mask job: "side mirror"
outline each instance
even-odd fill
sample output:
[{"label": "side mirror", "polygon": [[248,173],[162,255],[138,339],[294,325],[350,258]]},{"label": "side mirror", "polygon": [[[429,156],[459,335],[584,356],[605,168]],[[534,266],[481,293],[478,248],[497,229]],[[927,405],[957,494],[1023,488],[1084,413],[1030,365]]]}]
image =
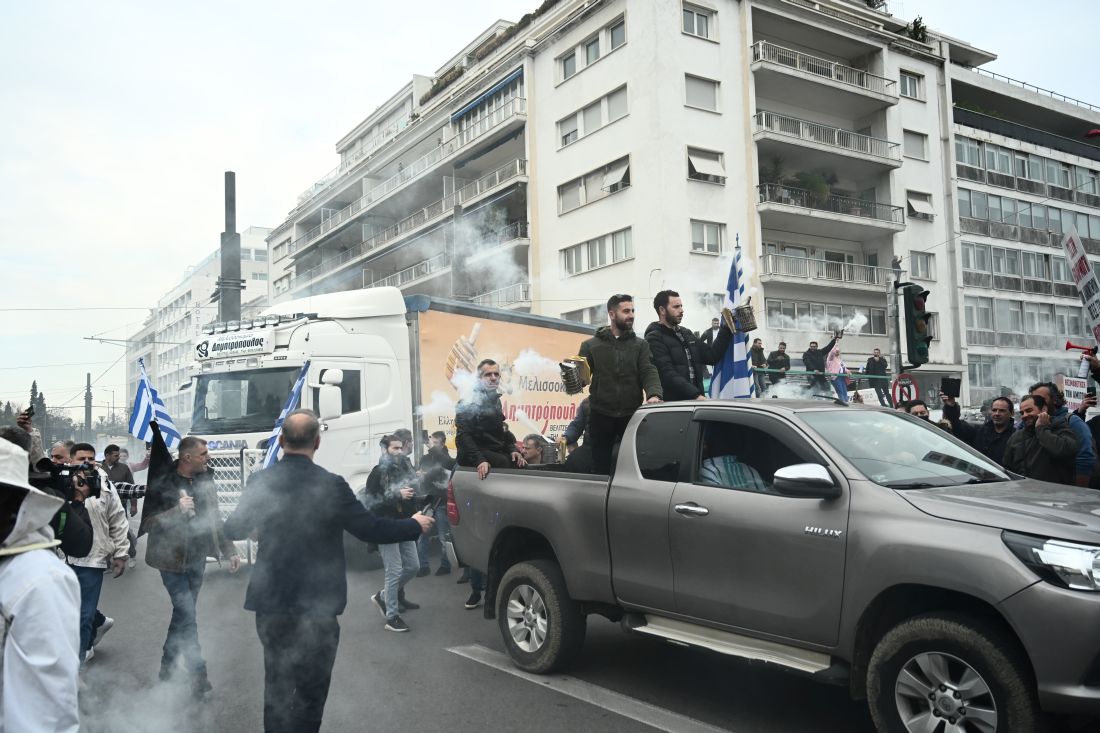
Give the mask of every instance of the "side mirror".
[{"label": "side mirror", "polygon": [[318,398],[317,411],[322,422],[340,417],[342,413],[342,404],[341,391],[340,387],[329,384],[322,384],[318,389]]},{"label": "side mirror", "polygon": [[321,378],[321,384],[328,385],[340,386],[343,382],[343,370],[339,369],[326,369]]},{"label": "side mirror", "polygon": [[841,496],[841,490],[825,467],[818,464],[806,463],[783,467],[775,471],[773,482],[774,489],[781,494],[794,497],[813,498],[835,498]]}]

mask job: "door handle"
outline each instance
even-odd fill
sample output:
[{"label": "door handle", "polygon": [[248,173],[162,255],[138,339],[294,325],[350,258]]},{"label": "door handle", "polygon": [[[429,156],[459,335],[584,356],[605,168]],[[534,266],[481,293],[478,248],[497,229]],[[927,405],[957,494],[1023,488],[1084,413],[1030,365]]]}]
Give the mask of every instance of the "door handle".
[{"label": "door handle", "polygon": [[684,504],[679,504],[675,505],[674,510],[678,513],[688,516],[707,516],[709,513],[709,509],[700,506],[692,502]]}]

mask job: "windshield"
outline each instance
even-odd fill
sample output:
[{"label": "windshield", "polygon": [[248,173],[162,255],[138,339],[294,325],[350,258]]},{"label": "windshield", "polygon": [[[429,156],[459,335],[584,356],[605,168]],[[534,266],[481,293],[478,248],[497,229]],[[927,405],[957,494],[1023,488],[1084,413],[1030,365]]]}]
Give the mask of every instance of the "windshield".
[{"label": "windshield", "polygon": [[950,440],[945,432],[936,425],[894,412],[852,409],[829,411],[806,411],[798,416],[870,480],[881,485],[899,489],[923,488],[1010,480],[1008,475],[997,465],[980,454]]},{"label": "windshield", "polygon": [[191,430],[196,433],[212,434],[242,432],[271,431],[290,393],[299,372],[299,367],[261,369],[227,373],[204,374],[197,377]]}]

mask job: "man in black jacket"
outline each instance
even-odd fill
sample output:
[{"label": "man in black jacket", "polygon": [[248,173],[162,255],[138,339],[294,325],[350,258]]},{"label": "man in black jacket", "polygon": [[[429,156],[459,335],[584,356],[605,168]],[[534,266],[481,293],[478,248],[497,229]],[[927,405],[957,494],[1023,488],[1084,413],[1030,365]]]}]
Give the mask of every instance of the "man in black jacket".
[{"label": "man in black jacket", "polygon": [[348,602],[342,534],[345,530],[362,541],[380,543],[410,541],[432,528],[433,520],[417,512],[411,519],[378,519],[358,502],[344,479],[314,464],[313,457],[320,444],[320,425],[313,412],[298,409],[287,416],[279,439],[284,457],[272,467],[251,476],[236,510],[224,523],[226,537],[239,541],[256,532],[260,546],[248,587],[244,607],[255,612],[258,636],[264,648],[265,683],[264,702],[264,729],[268,732],[317,732],[320,727],[340,634],[337,618]]},{"label": "man in black jacket", "polygon": [[826,367],[826,357],[835,345],[836,336],[823,349],[819,349],[816,341],[810,342],[809,347],[803,354],[804,369],[812,374],[809,385],[811,391],[823,392],[831,394],[832,390],[825,375]]},{"label": "man in black jacket", "polygon": [[977,427],[960,419],[962,410],[954,398],[946,395],[941,395],[943,402],[943,417],[951,423],[953,434],[998,464],[1003,466],[1004,452],[1009,440],[1015,431],[1013,414],[1014,410],[1013,403],[1006,397],[998,397],[993,400],[990,407],[990,417],[983,425]]},{"label": "man in black jacket", "polygon": [[683,303],[678,293],[669,289],[658,292],[652,303],[659,319],[647,327],[645,337],[661,382],[663,397],[666,401],[706,399],[703,383],[705,365],[712,365],[720,361],[731,341],[732,332],[723,324],[711,346],[697,339],[691,331],[680,326],[684,313]]},{"label": "man in black jacket", "polygon": [[765,373],[757,370],[767,368],[768,364],[763,345],[762,339],[754,338],[750,351],[750,358],[753,369],[755,392],[756,398],[761,398],[766,390],[766,386]]},{"label": "man in black jacket", "polygon": [[[877,348],[873,350],[873,354],[868,360],[865,366],[865,374],[883,377],[887,374],[888,368],[887,360],[881,354],[881,350]],[[886,379],[877,378],[871,380],[874,389],[881,406],[888,407],[893,407],[892,400],[889,391],[889,386]]]},{"label": "man in black jacket", "polygon": [[1051,416],[1046,400],[1042,396],[1029,394],[1022,397],[1019,403],[1024,426],[1010,437],[1005,449],[1003,465],[1006,469],[1033,479],[1074,486],[1076,482],[1075,459],[1081,444],[1066,416]]},{"label": "man in black jacket", "polygon": [[785,378],[785,372],[790,369],[790,358],[786,351],[786,343],[781,341],[778,345],[777,350],[770,353],[767,359],[767,365],[769,369],[774,370],[769,375],[771,384],[775,384]]},{"label": "man in black jacket", "polygon": [[478,382],[472,393],[459,401],[456,407],[456,436],[457,460],[459,465],[477,468],[479,477],[484,480],[491,468],[524,467],[526,463],[516,448],[516,437],[507,429],[498,388],[501,375],[499,365],[491,359],[484,359],[477,365]]},{"label": "man in black jacket", "polygon": [[[457,463],[450,454],[446,442],[446,433],[437,430],[429,436],[429,447],[420,464],[420,493],[432,503],[438,505],[435,515],[436,521],[436,533],[442,546],[450,530],[445,509],[447,483],[452,469]],[[420,564],[419,578],[430,574],[429,553],[431,534],[425,534],[419,538],[417,547]],[[448,555],[443,550],[439,569],[435,573],[439,576],[451,574],[452,569]]]}]

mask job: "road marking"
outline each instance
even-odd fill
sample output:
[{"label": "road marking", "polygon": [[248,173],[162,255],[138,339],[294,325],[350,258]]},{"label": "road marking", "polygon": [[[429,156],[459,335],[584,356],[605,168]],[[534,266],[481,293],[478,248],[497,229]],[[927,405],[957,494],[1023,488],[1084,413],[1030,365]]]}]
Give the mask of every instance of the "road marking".
[{"label": "road marking", "polygon": [[506,655],[476,644],[447,648],[449,652],[593,705],[668,733],[732,733],[726,729],[715,727],[699,720],[670,711],[567,675],[538,675],[525,672],[515,667]]}]

